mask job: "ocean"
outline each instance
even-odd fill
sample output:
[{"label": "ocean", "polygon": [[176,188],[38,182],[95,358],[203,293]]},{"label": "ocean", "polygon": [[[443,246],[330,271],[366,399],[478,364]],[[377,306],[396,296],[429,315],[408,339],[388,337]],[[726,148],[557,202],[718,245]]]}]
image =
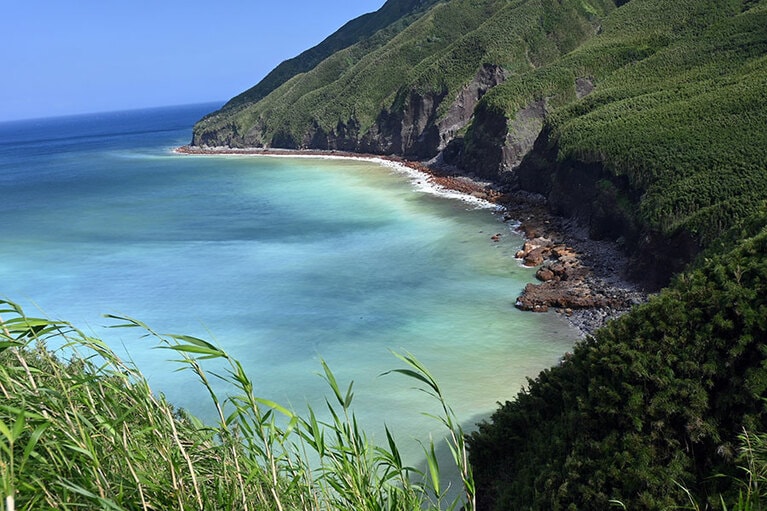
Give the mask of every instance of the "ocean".
[{"label": "ocean", "polygon": [[[491,206],[454,198],[426,186],[424,179],[380,162],[351,159],[256,156],[195,156],[175,154],[171,149],[189,142],[193,122],[220,105],[208,104],[0,123],[0,297],[22,304],[28,315],[62,319],[104,340],[143,371],[155,391],[206,420],[213,420],[213,409],[191,371],[177,371],[171,355],[134,330],[112,329],[104,314],[126,315],[141,320],[159,332],[193,335],[213,341],[241,361],[260,395],[301,412],[309,405],[320,411],[330,391],[318,375],[325,359],[343,387],[354,380],[354,412],[373,438],[385,443],[383,423],[417,453],[417,441],[442,434],[438,423],[422,414],[437,412],[435,404],[404,377],[381,374],[402,365],[390,352],[411,353],[424,363],[440,382],[448,400],[467,430],[520,390],[528,378],[556,363],[579,336],[560,315],[525,313],[514,308],[515,299],[535,275],[513,258],[523,241]],[[501,232],[499,243],[490,239]]]}]

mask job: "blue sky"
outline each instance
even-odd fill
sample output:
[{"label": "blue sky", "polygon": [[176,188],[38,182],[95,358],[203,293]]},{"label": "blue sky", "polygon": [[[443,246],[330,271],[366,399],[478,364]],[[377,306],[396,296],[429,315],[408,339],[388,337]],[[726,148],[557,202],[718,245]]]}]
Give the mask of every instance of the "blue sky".
[{"label": "blue sky", "polygon": [[252,86],[279,63],[318,43],[352,18],[378,9],[385,0],[325,0],[321,2],[304,0],[267,1],[263,0],[153,0],[13,0],[4,3],[0,20],[0,39],[3,49],[0,79],[0,121],[7,120],[225,100]]}]

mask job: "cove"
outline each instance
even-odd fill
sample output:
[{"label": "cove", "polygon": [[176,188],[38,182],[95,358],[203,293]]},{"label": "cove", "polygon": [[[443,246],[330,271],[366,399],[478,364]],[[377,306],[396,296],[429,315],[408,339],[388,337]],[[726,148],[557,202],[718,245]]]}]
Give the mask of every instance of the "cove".
[{"label": "cove", "polygon": [[[514,300],[534,274],[513,258],[522,240],[489,209],[422,189],[417,179],[375,162],[350,159],[176,155],[170,149],[189,141],[192,123],[211,108],[210,104],[0,124],[0,186],[5,199],[0,206],[2,241],[0,248],[0,295],[23,305],[28,314],[63,319],[104,340],[143,371],[155,391],[164,393],[170,401],[210,421],[215,415],[191,372],[177,372],[168,352],[156,350],[135,331],[109,329],[104,313],[133,316],[158,331],[194,335],[216,343],[241,361],[261,396],[304,412],[307,403],[319,411],[329,391],[317,374],[324,358],[342,385],[355,381],[355,410],[364,427],[381,442],[384,422],[404,441],[439,433],[439,426],[421,412],[436,413],[434,404],[402,377],[381,374],[400,365],[390,351],[411,352],[434,373],[456,413],[467,427],[493,411],[497,402],[513,398],[528,378],[556,363],[578,334],[558,315],[525,313],[514,309]],[[501,242],[489,239],[500,231]]]}]

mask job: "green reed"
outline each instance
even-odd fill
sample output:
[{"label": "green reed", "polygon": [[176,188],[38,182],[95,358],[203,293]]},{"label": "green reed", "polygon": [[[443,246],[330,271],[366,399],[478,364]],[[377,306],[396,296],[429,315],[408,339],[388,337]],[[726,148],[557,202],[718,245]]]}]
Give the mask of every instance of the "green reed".
[{"label": "green reed", "polygon": [[[406,366],[389,372],[407,376],[440,404],[442,414],[434,417],[447,429],[446,437],[464,484],[463,495],[450,499],[435,456],[433,440],[423,444],[428,468],[425,472],[405,464],[393,435],[386,429],[386,446],[372,444],[353,412],[353,384],[341,386],[324,360],[321,375],[332,392],[321,415],[310,406],[303,416],[259,395],[239,362],[213,343],[191,336],[159,334],[138,320],[108,315],[121,328],[134,328],[177,357],[178,368],[193,371],[217,411],[216,424],[206,424],[154,394],[138,368],[119,359],[103,341],[87,335],[67,322],[27,317],[19,306],[0,299],[0,489],[6,510],[51,508],[125,509],[354,510],[474,509],[474,489],[462,431],[432,374],[411,355],[394,354]],[[211,381],[222,378],[232,390],[225,396],[218,395]],[[225,370],[216,373],[203,367],[212,360]]]}]

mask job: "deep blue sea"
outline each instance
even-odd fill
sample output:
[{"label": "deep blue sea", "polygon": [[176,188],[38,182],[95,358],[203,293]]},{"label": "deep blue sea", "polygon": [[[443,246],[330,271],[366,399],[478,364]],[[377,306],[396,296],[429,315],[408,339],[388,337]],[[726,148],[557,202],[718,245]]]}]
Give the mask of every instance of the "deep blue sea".
[{"label": "deep blue sea", "polygon": [[[155,349],[134,330],[108,329],[104,313],[131,315],[161,332],[190,334],[212,340],[241,360],[261,396],[304,411],[307,403],[320,410],[327,390],[319,375],[321,358],[327,361],[341,382],[355,381],[355,413],[379,440],[384,421],[402,438],[423,438],[440,427],[420,413],[436,411],[429,399],[402,376],[379,374],[401,365],[389,351],[411,352],[439,379],[453,408],[467,427],[494,410],[497,402],[513,398],[528,378],[555,363],[578,336],[557,314],[522,313],[514,308],[515,299],[534,274],[513,258],[522,241],[492,208],[447,197],[425,187],[423,180],[381,163],[357,160],[253,156],[193,156],[174,154],[171,149],[190,141],[193,122],[220,105],[212,104],[2,123],[0,128],[0,296],[22,304],[29,315],[68,320],[88,333],[106,339],[120,354],[135,361],[157,393],[207,419],[213,411],[191,372],[176,372],[169,352]],[[500,243],[489,239],[495,232],[504,234]]]}]

